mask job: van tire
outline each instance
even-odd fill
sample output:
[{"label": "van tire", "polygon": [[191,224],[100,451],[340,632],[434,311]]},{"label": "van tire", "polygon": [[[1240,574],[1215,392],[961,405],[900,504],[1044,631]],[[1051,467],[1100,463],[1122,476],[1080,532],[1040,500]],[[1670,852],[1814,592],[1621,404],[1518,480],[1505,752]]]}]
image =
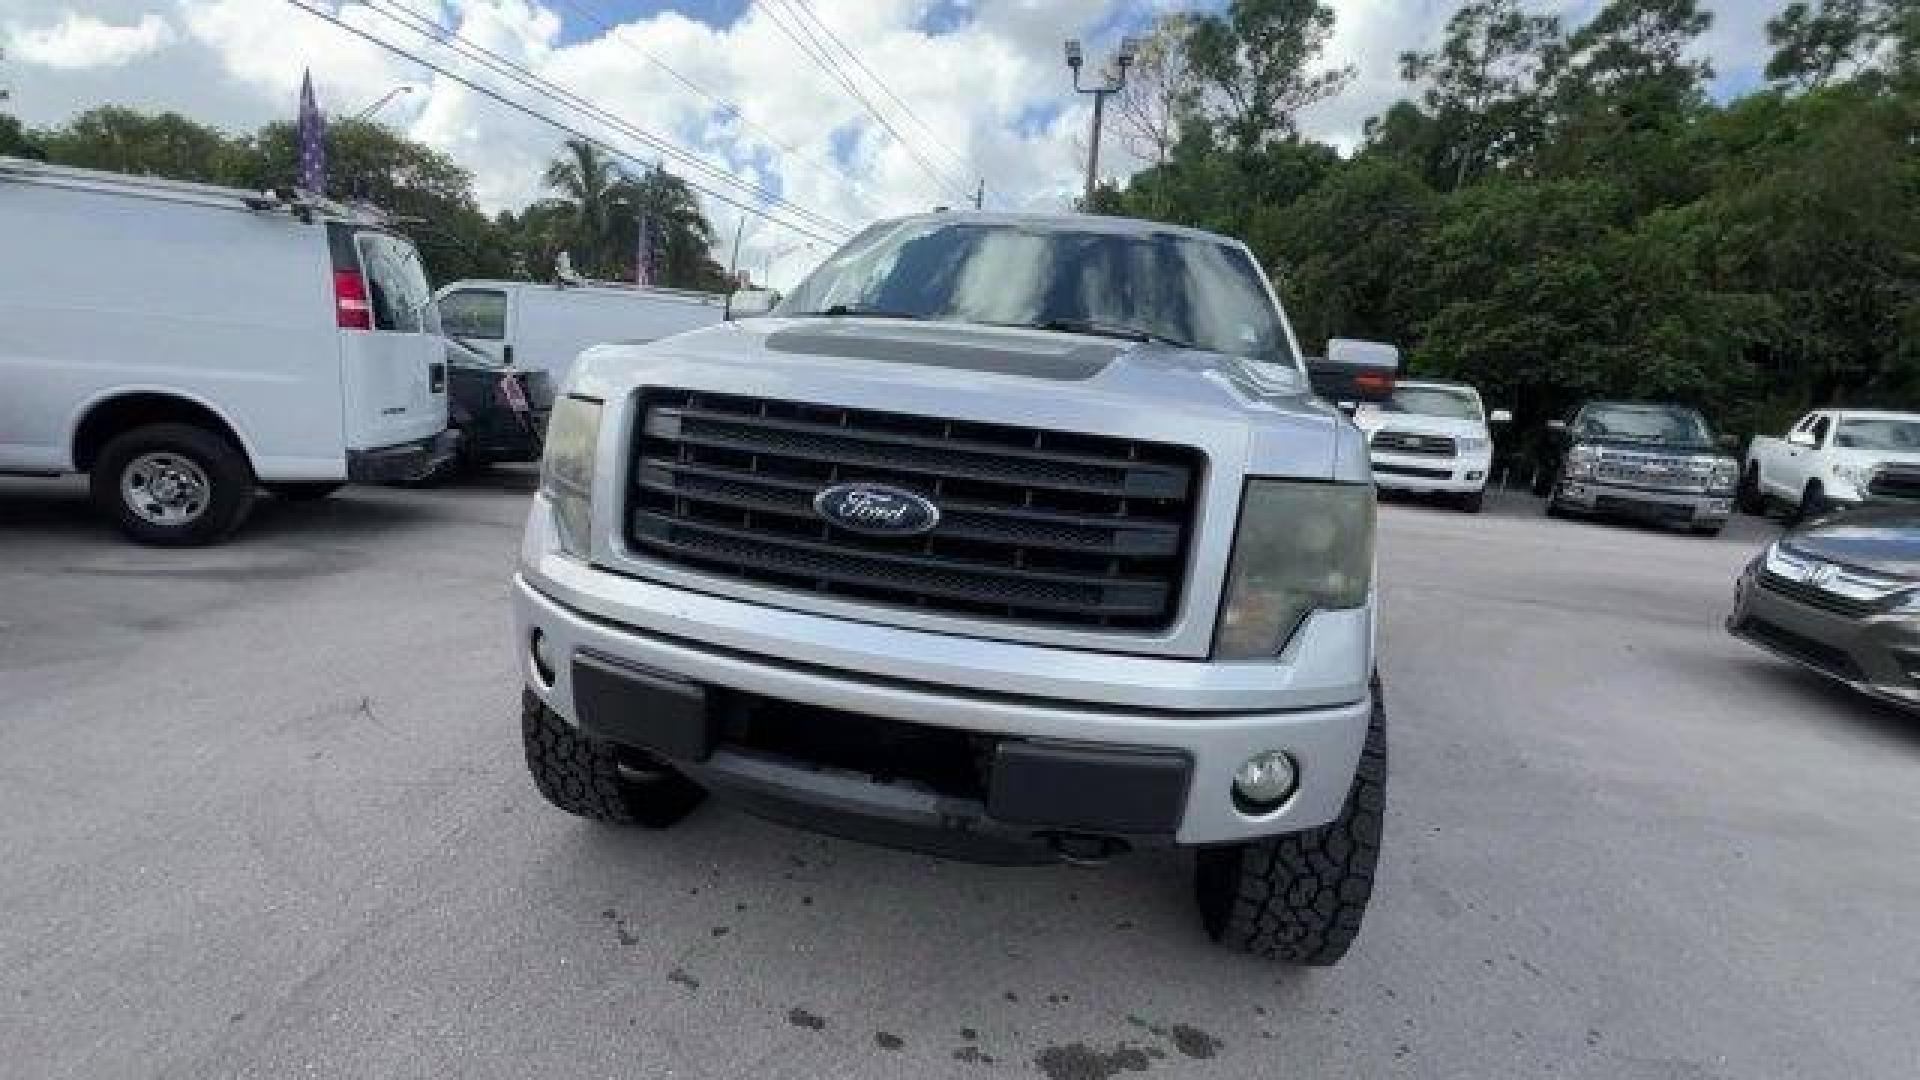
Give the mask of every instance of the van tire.
[{"label": "van tire", "polygon": [[1356,938],[1371,895],[1381,844],[1387,773],[1385,711],[1378,677],[1373,683],[1373,707],[1358,768],[1340,816],[1316,829],[1249,842],[1201,849],[1196,855],[1196,897],[1205,929],[1215,943],[1277,961],[1313,966],[1330,966],[1342,958]]},{"label": "van tire", "polygon": [[[224,436],[191,424],[165,423],[135,427],[112,438],[102,449],[89,475],[90,497],[97,508],[114,521],[127,536],[138,542],[159,546],[197,546],[217,543],[229,537],[246,520],[255,499],[256,480],[243,453]],[[180,521],[162,521],[136,509],[123,492],[123,480],[135,464],[170,458],[184,459],[204,478],[207,498],[203,507]]]},{"label": "van tire", "polygon": [[338,482],[282,482],[263,485],[270,493],[280,499],[292,502],[308,502],[321,500],[327,498],[342,488],[345,484]]},{"label": "van tire", "polygon": [[659,829],[673,825],[690,813],[705,797],[704,790],[661,764],[643,761],[639,754],[626,754],[615,744],[585,736],[541,701],[531,690],[523,688],[522,713],[523,742],[527,765],[537,790],[551,805],[576,816],[609,823]]}]

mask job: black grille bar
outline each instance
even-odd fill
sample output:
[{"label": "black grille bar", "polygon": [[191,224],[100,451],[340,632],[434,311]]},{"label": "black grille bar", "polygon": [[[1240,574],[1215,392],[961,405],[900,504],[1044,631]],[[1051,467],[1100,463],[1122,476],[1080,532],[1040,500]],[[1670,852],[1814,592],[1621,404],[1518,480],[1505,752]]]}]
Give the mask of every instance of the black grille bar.
[{"label": "black grille bar", "polygon": [[1876,601],[1845,596],[1828,591],[1808,582],[1797,582],[1764,569],[1760,577],[1760,584],[1768,590],[1810,606],[1849,618],[1863,618],[1876,612],[1882,606]]},{"label": "black grille bar", "polygon": [[[758,583],[936,612],[1070,626],[1145,631],[1167,627],[1175,616],[1203,459],[1196,449],[1112,437],[684,390],[651,389],[643,393],[626,534],[634,548],[651,558]],[[833,527],[814,510],[814,498],[823,488],[846,482],[886,483],[918,493],[940,506],[939,524],[928,534],[901,538],[858,534]]]}]

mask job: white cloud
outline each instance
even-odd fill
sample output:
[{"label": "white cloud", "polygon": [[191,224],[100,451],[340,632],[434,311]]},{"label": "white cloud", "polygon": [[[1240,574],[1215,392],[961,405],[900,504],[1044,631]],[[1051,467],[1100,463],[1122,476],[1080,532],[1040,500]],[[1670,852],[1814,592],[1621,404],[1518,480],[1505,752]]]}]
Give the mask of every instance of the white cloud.
[{"label": "white cloud", "polygon": [[58,70],[73,70],[119,66],[165,47],[177,38],[172,25],[150,11],[131,24],[118,24],[68,11],[59,21],[39,27],[8,24],[5,49],[20,61]]},{"label": "white cloud", "polygon": [[[977,0],[965,25],[937,35],[918,29],[931,0],[809,0],[808,6],[968,165],[959,164],[875,89],[866,91],[942,178],[937,181],[836,82],[803,55],[769,12],[796,6],[782,0],[761,0],[724,28],[665,10],[609,33],[580,21],[581,9],[605,17],[607,5],[587,0],[376,0],[379,6],[411,9],[687,151],[699,161],[852,229],[881,216],[959,202],[984,175],[991,207],[1044,210],[1065,208],[1080,189],[1090,105],[1071,92],[1058,49],[1066,36],[1087,37],[1089,54],[1103,56],[1123,25],[1177,4],[1167,0]],[[384,106],[380,118],[452,156],[473,173],[485,209],[515,208],[543,194],[539,175],[565,135],[446,77],[386,52],[281,0],[86,0],[83,16],[77,0],[5,0],[36,37],[9,24],[6,71],[15,110],[32,124],[54,123],[99,103],[173,109],[235,130],[293,116],[301,72],[310,67],[326,112],[355,114],[401,83],[416,89]],[[1436,45],[1455,0],[1332,0],[1338,19],[1327,62],[1355,64],[1357,77],[1346,93],[1302,117],[1307,133],[1351,147],[1364,121],[1407,93],[1394,61],[1402,50]],[[629,152],[745,203],[759,200],[614,126],[543,99],[406,30],[367,0],[310,0],[359,29],[394,42]],[[758,275],[771,259],[774,281],[790,280],[824,248],[772,223],[749,221],[741,261]],[[1753,67],[1763,14],[1751,0],[1718,0],[1721,17],[1707,46],[1723,74]],[[654,62],[738,105],[747,122],[725,115]],[[741,212],[711,198],[705,205],[726,248]],[[1538,0],[1533,6],[1579,19],[1597,0]],[[1110,137],[1101,172],[1116,178],[1135,168]],[[61,59],[111,57],[113,66],[63,67]]]}]

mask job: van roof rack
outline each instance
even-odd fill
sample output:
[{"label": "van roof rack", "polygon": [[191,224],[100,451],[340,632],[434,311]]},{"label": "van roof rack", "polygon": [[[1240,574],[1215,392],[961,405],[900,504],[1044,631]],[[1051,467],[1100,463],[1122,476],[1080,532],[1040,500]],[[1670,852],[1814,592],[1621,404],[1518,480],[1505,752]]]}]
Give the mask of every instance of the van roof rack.
[{"label": "van roof rack", "polygon": [[317,217],[341,219],[389,227],[393,218],[382,209],[364,201],[345,203],[292,186],[281,186],[257,191],[160,177],[56,165],[29,159],[0,156],[0,181],[18,179],[52,184],[69,188],[260,212],[286,212],[308,223]]}]

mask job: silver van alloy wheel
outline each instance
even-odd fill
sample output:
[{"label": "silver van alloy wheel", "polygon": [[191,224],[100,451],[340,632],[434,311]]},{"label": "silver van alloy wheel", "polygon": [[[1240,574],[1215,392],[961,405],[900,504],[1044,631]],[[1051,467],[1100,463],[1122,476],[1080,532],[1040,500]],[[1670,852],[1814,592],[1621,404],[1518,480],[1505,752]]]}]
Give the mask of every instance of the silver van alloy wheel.
[{"label": "silver van alloy wheel", "polygon": [[198,519],[207,509],[211,497],[212,485],[202,467],[190,458],[173,452],[156,451],[138,455],[127,463],[121,474],[120,491],[125,504],[140,518],[152,524],[166,526],[183,525]]}]

